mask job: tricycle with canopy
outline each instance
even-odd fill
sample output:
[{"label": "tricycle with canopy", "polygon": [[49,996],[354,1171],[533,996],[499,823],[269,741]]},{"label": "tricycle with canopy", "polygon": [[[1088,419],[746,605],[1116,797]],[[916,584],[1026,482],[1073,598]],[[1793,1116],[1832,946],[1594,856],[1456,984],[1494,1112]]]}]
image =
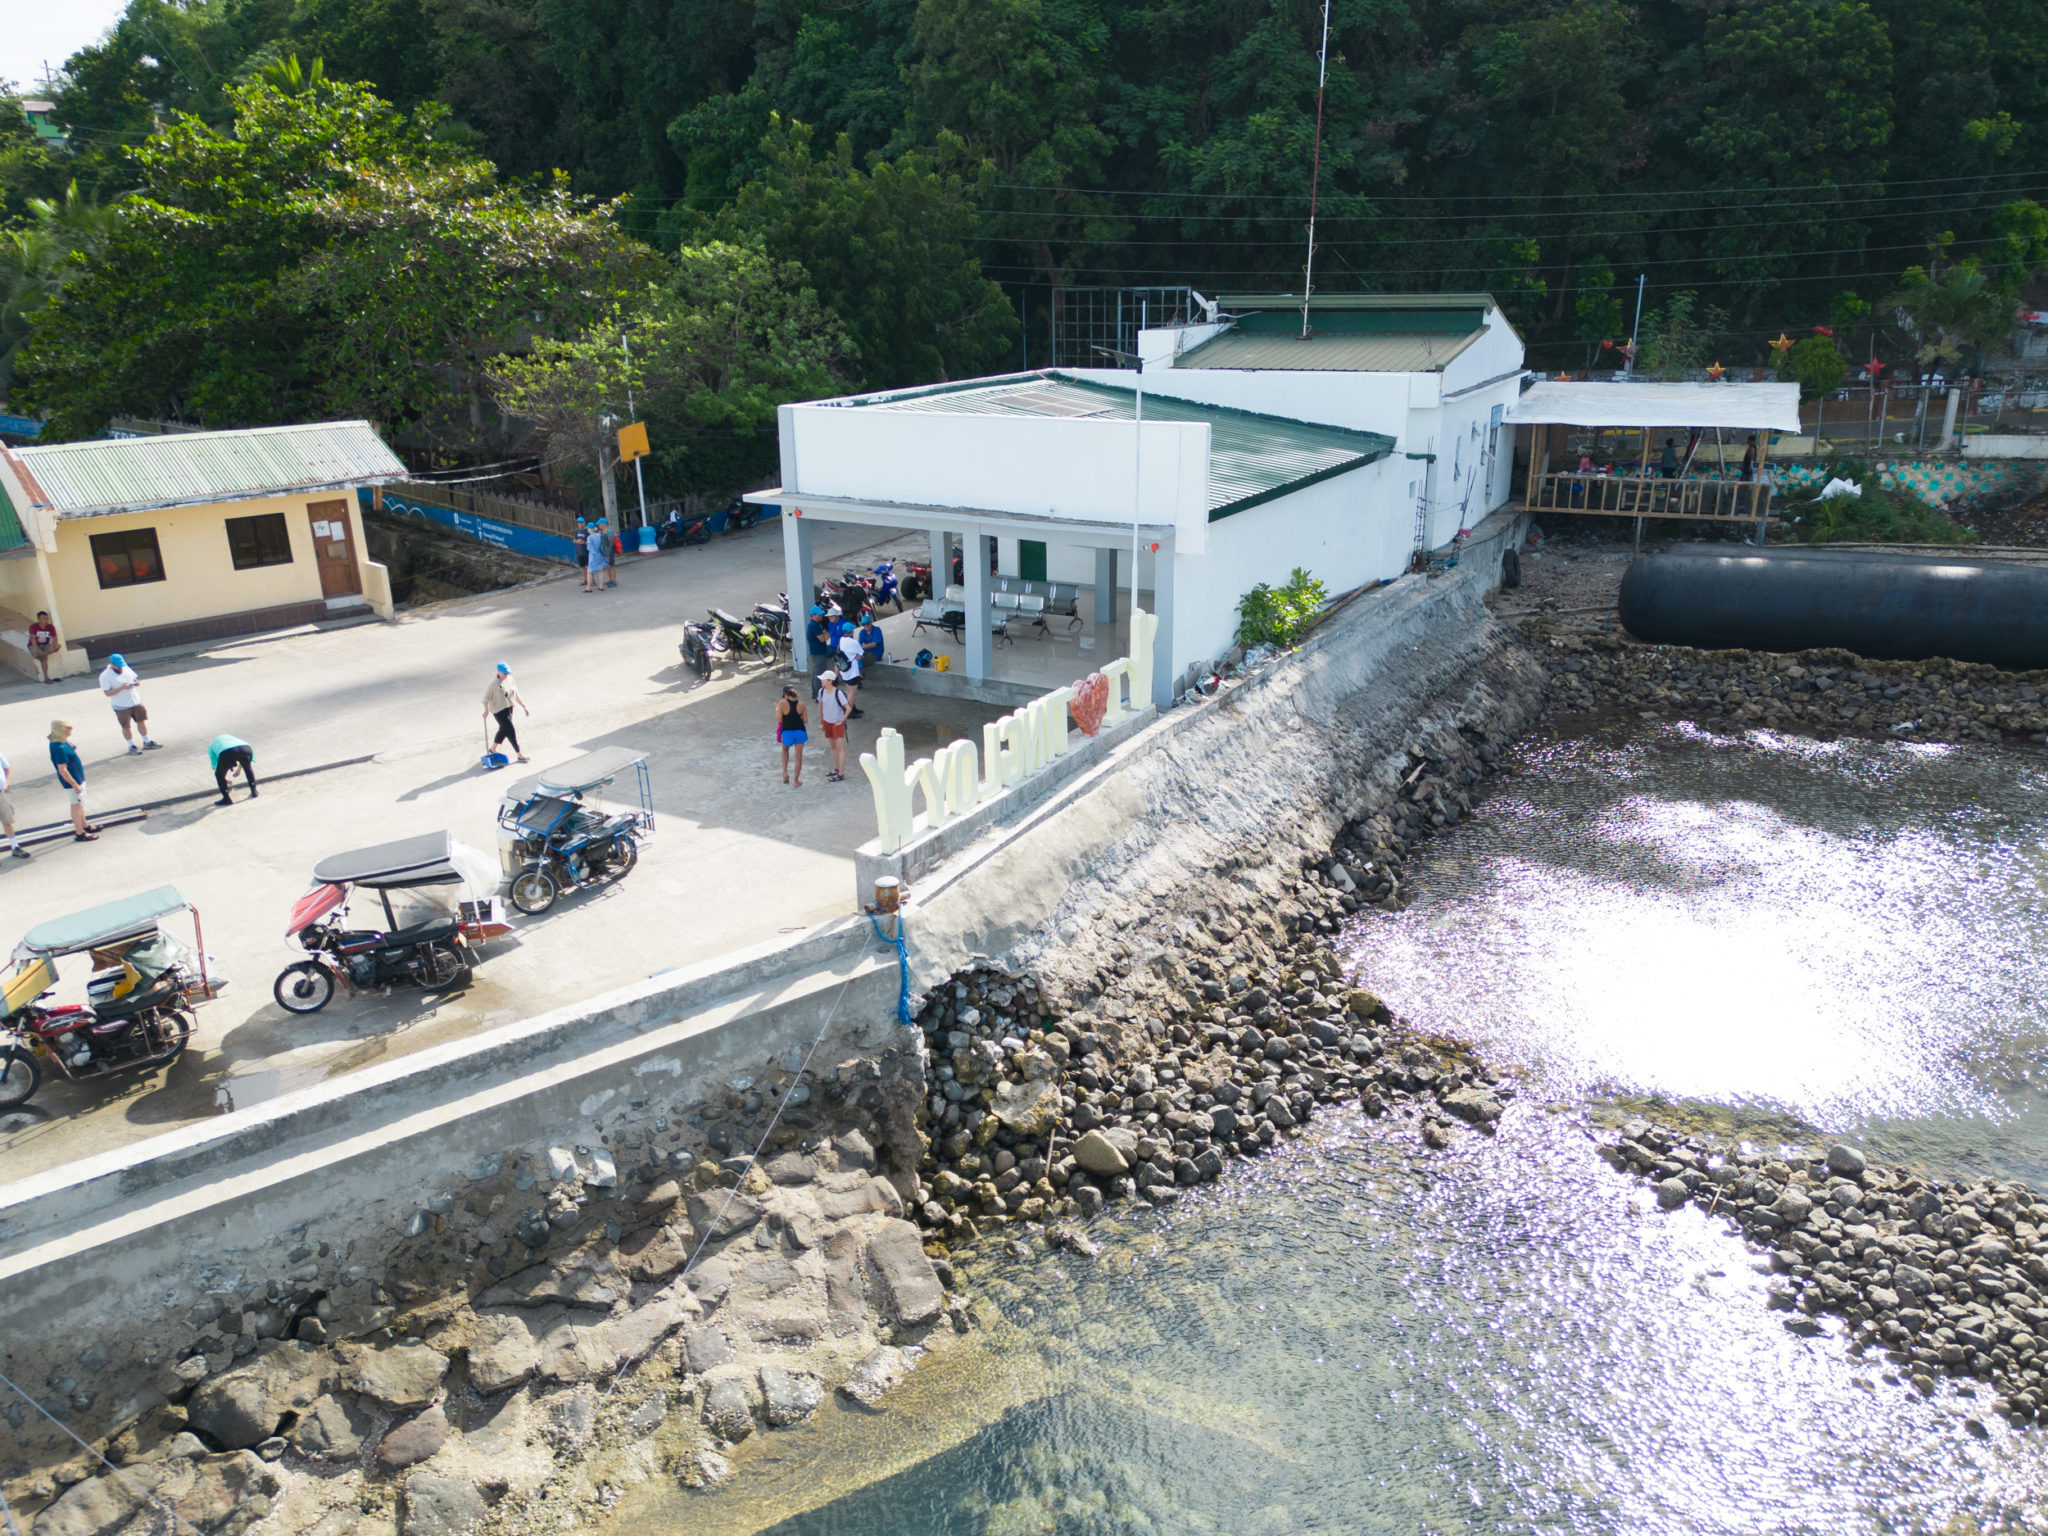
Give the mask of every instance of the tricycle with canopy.
[{"label": "tricycle with canopy", "polygon": [[[169,1065],[184,1051],[195,1024],[190,1006],[216,995],[226,983],[205,957],[199,913],[174,887],[166,886],[38,925],[24,936],[12,955],[18,969],[0,985],[0,1111],[20,1107],[36,1092],[45,1060],[68,1080],[81,1082]],[[94,964],[84,1004],[55,1005],[44,1002],[58,981],[57,960],[79,952],[89,954]],[[189,947],[161,927],[163,919],[181,912],[191,914],[194,944]]]},{"label": "tricycle with canopy", "polygon": [[[637,863],[639,840],[655,829],[646,754],[626,747],[602,748],[519,781],[508,790],[499,807],[499,854],[514,906],[529,916],[545,912],[563,892],[588,884],[622,879]],[[640,808],[609,809],[594,796],[629,771],[635,775]]]},{"label": "tricycle with canopy", "polygon": [[[313,887],[292,909],[285,932],[312,956],[287,966],[276,979],[272,993],[280,1005],[292,1013],[314,1013],[331,1001],[337,985],[352,991],[397,984],[444,991],[468,980],[481,944],[508,931],[496,892],[497,873],[486,855],[442,830],[333,856],[314,866]],[[349,926],[347,907],[352,889],[376,894],[386,926]]]}]

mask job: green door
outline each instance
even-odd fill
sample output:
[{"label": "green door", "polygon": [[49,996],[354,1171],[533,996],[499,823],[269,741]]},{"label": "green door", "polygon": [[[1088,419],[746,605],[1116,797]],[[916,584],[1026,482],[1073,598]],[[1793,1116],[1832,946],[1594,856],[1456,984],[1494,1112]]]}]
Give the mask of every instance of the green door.
[{"label": "green door", "polygon": [[1027,580],[1045,580],[1047,543],[1040,541],[1020,540],[1019,551],[1020,578]]}]

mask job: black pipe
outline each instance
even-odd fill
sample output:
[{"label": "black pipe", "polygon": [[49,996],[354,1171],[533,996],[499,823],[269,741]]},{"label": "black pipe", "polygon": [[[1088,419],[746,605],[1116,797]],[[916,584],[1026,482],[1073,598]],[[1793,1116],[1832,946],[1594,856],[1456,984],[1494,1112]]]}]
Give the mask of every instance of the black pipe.
[{"label": "black pipe", "polygon": [[1917,660],[1938,657],[2024,669],[2048,667],[2048,568],[1960,557],[1925,557],[1813,549],[1723,553],[1703,549],[1637,558],[1624,576],[1619,593],[1619,617],[1630,635],[1649,643],[1786,652],[1838,647],[1871,659]]}]

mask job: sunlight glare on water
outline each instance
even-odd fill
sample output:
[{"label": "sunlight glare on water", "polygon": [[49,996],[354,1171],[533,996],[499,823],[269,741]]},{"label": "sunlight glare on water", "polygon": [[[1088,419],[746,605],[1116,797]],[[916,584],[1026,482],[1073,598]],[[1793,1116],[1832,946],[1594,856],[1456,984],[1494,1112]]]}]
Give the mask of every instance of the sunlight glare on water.
[{"label": "sunlight glare on water", "polygon": [[1368,917],[1351,944],[1366,980],[1416,1026],[1474,1041],[1561,1099],[1608,1089],[1786,1111],[1830,1133],[1865,1133],[1900,1155],[1986,1157],[1977,1170],[2048,1176],[2048,1129],[2037,1089],[2048,1054],[2048,942],[2040,917],[2048,779],[2034,757],[1887,745],[1817,743],[1764,736],[1738,743],[1673,728],[1619,742],[1575,740],[1526,746],[1496,794],[1434,851],[1407,911]]},{"label": "sunlight glare on water", "polygon": [[[1104,1254],[959,1255],[987,1325],[926,1362],[874,1419],[835,1404],[804,1428],[753,1441],[715,1495],[641,1492],[621,1506],[614,1530],[906,1536],[1528,1532],[1599,1536],[1839,1536],[2048,1531],[2048,1435],[2011,1431],[1961,1382],[1923,1399],[1876,1354],[1853,1355],[1838,1329],[1767,1308],[1764,1259],[1697,1207],[1659,1214],[1642,1186],[1597,1159],[1587,1114],[1650,1093],[1710,1106],[1768,1144],[1792,1116],[1941,1173],[2044,1173],[2042,872],[2048,777],[2032,756],[1766,738],[1732,741],[1668,727],[1640,734],[1526,742],[1483,806],[1430,848],[1404,911],[1363,916],[1344,940],[1361,978],[1414,1027],[1474,1042],[1521,1087],[1495,1138],[1462,1131],[1447,1153],[1423,1154],[1412,1123],[1327,1112],[1305,1138],[1160,1212],[1121,1209],[1091,1224]],[[1969,1414],[1988,1421],[1984,1441],[1962,1432]]]}]

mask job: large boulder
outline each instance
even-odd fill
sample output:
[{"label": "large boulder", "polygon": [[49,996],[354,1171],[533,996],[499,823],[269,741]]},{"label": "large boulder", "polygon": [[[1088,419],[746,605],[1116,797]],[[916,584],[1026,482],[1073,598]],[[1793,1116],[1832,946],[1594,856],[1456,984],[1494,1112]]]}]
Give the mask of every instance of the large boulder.
[{"label": "large boulder", "polygon": [[481,1336],[469,1349],[469,1381],[477,1391],[489,1395],[519,1385],[534,1374],[540,1362],[539,1352],[525,1319],[514,1313],[483,1314],[478,1318]]},{"label": "large boulder", "polygon": [[331,1461],[348,1461],[359,1455],[373,1424],[370,1416],[332,1396],[322,1396],[302,1415],[289,1433],[290,1442],[305,1456]]},{"label": "large boulder", "polygon": [[905,1220],[888,1220],[868,1242],[865,1254],[880,1298],[888,1314],[904,1326],[915,1326],[936,1319],[944,1309],[944,1290],[923,1247],[917,1229]]},{"label": "large boulder", "polygon": [[447,1355],[420,1343],[379,1349],[357,1348],[350,1354],[355,1373],[350,1387],[379,1405],[394,1409],[422,1408],[435,1399],[450,1364]]},{"label": "large boulder", "polygon": [[270,1513],[272,1502],[282,1490],[282,1481],[274,1469],[248,1450],[197,1462],[193,1482],[173,1499],[173,1508],[184,1529],[194,1528],[220,1536],[235,1536]]},{"label": "large boulder", "polygon": [[142,1503],[144,1489],[152,1489],[163,1474],[163,1468],[144,1466],[124,1470],[123,1475],[95,1478],[76,1483],[37,1515],[32,1526],[33,1536],[107,1536],[128,1521]]},{"label": "large boulder", "polygon": [[807,1372],[787,1370],[775,1364],[762,1364],[758,1370],[766,1420],[771,1427],[785,1427],[800,1422],[816,1410],[822,1400],[822,1387],[817,1378]]},{"label": "large boulder", "polygon": [[389,1432],[378,1446],[377,1460],[388,1468],[403,1469],[428,1460],[446,1445],[451,1431],[445,1413],[437,1404]]},{"label": "large boulder", "polygon": [[1072,1148],[1072,1155],[1077,1163],[1090,1174],[1105,1178],[1115,1177],[1128,1171],[1129,1162],[1103,1131],[1089,1130]]},{"label": "large boulder", "polygon": [[1048,1079],[1036,1078],[1022,1083],[1014,1083],[1006,1080],[998,1082],[990,1110],[997,1120],[1023,1138],[1038,1140],[1049,1134],[1057,1124],[1061,1105],[1057,1085]]},{"label": "large boulder", "polygon": [[187,1404],[187,1416],[193,1428],[229,1450],[247,1449],[276,1434],[286,1414],[302,1414],[335,1385],[333,1364],[328,1355],[288,1341],[250,1364],[200,1384]]},{"label": "large boulder", "polygon": [[460,1536],[481,1526],[489,1510],[481,1492],[467,1480],[416,1472],[406,1479],[400,1525],[401,1536]]}]

